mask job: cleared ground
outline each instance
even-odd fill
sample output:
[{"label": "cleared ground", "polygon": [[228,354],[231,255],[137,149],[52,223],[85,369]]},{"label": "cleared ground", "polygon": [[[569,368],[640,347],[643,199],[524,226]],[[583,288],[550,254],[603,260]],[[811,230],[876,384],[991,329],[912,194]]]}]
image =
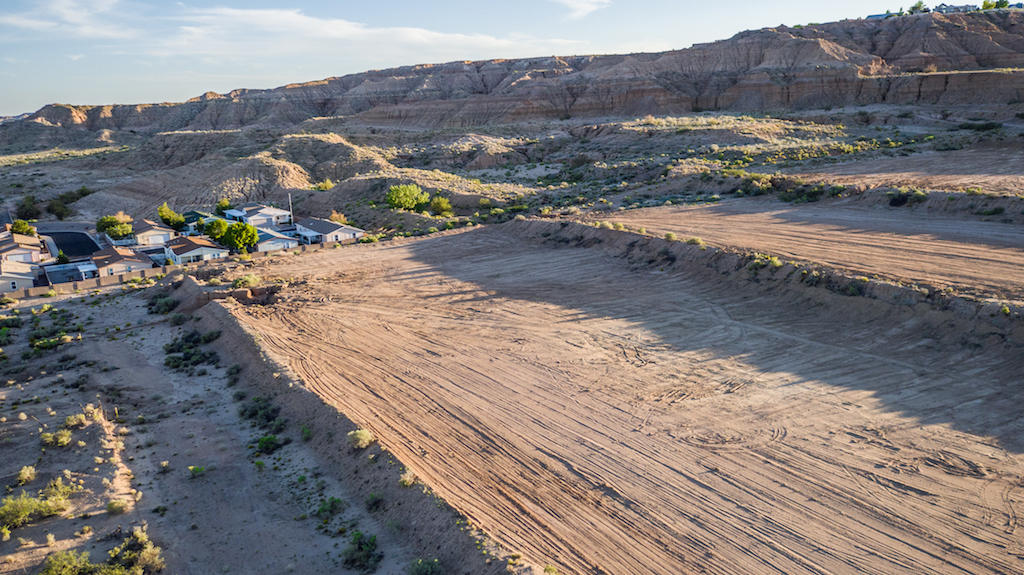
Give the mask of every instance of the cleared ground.
[{"label": "cleared ground", "polygon": [[930,151],[905,157],[874,158],[842,163],[818,169],[795,172],[813,181],[824,179],[848,185],[889,186],[914,186],[926,189],[951,190],[978,188],[987,193],[1018,195],[1024,187],[1024,147],[1012,141],[974,147],[961,150],[941,152]]},{"label": "cleared ground", "polygon": [[396,245],[358,246],[257,266],[256,274],[292,278],[276,304],[231,308],[272,356],[287,364],[327,401],[372,432],[423,480],[502,543],[537,564],[552,564],[569,573],[1003,573],[1024,571],[1024,546],[1017,528],[1024,496],[1019,398],[1024,357],[998,343],[968,346],[955,321],[937,325],[873,301],[823,294],[783,298],[719,278],[632,269],[596,249],[558,248],[526,243],[504,226]]},{"label": "cleared ground", "polygon": [[616,213],[613,219],[634,228],[645,227],[649,233],[673,232],[682,239],[697,236],[714,245],[729,246],[769,252],[784,257],[811,261],[863,274],[954,288],[958,291],[1024,300],[1024,228],[1018,225],[916,214],[907,209],[871,208],[826,204],[791,205],[773,201],[744,201],[740,200],[709,206],[658,207]]}]

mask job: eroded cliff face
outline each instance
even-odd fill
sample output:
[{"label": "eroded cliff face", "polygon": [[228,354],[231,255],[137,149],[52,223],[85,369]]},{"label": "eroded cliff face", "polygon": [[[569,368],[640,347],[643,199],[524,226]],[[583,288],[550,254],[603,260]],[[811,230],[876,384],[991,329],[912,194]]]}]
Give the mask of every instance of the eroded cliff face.
[{"label": "eroded cliff face", "polygon": [[[234,129],[249,126],[287,126],[321,116],[349,116],[369,122],[423,126],[469,126],[531,119],[607,115],[666,114],[705,110],[764,111],[882,103],[905,104],[1003,104],[1024,99],[1024,11],[989,11],[962,15],[921,15],[877,21],[849,21],[799,28],[775,28],[741,33],[731,39],[666,53],[465,62],[415,66],[370,72],[265,90],[238,90],[224,95],[208,93],[184,103],[122,106],[49,105],[21,121],[48,127],[151,131]],[[18,122],[6,122],[0,132],[0,140],[10,140]]]}]

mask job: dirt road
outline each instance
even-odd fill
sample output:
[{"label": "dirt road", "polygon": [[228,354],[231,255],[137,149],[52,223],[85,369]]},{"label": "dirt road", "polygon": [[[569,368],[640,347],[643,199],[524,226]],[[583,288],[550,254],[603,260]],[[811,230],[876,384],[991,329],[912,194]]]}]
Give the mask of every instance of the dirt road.
[{"label": "dirt road", "polygon": [[864,275],[874,275],[909,282],[921,282],[980,295],[1024,299],[1024,227],[1017,225],[915,214],[905,210],[824,204],[789,205],[781,202],[739,200],[703,207],[663,207],[635,210],[614,214],[614,220],[635,228],[645,227],[649,233],[675,232],[681,239],[696,235],[711,244],[764,251],[784,257],[812,261]]},{"label": "dirt road", "polygon": [[507,229],[492,228],[398,245],[359,246],[313,254],[255,270],[262,275],[293,278],[278,304],[231,308],[271,355],[287,365],[328,402],[373,433],[423,480],[502,543],[537,565],[553,564],[564,573],[663,574],[694,573],[1004,573],[1024,571],[1024,547],[1017,523],[1024,504],[1023,424],[1018,407],[1024,361],[1019,351],[946,343],[921,319],[868,300],[835,296],[837,303],[773,297],[713,278],[633,270],[596,249],[554,248],[522,242]]}]

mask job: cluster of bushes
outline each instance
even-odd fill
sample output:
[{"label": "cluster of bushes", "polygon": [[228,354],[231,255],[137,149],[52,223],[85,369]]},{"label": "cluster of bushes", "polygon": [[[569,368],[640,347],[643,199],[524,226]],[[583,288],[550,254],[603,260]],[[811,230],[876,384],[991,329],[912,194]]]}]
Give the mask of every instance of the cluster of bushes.
[{"label": "cluster of bushes", "polygon": [[890,207],[898,207],[912,205],[926,201],[928,198],[928,193],[918,189],[907,187],[901,187],[897,189],[887,192]]},{"label": "cluster of bushes", "polygon": [[961,130],[967,130],[980,132],[997,130],[1002,128],[1003,124],[999,122],[965,122],[958,125],[957,128]]},{"label": "cluster of bushes", "polygon": [[369,573],[374,571],[384,555],[377,550],[376,535],[370,535],[368,536],[357,530],[352,533],[349,546],[343,551],[343,562],[345,567],[356,570]]},{"label": "cluster of bushes", "polygon": [[51,200],[47,205],[46,210],[60,220],[63,220],[73,214],[73,210],[68,206],[95,192],[84,186],[79,189],[61,194],[56,198]]},{"label": "cluster of bushes", "polygon": [[40,575],[150,575],[163,571],[165,564],[161,549],[152,542],[144,528],[137,527],[121,544],[109,551],[107,561],[103,563],[91,563],[88,551],[76,552],[72,550],[55,553],[48,558]]},{"label": "cluster of bushes", "polygon": [[101,217],[96,224],[97,233],[105,234],[114,240],[122,239],[133,235],[134,231],[131,217],[122,211],[120,211],[115,214]]},{"label": "cluster of bushes", "polygon": [[413,184],[391,186],[384,199],[391,208],[415,211],[422,211],[429,209],[430,213],[438,216],[449,217],[453,215],[452,206],[449,199],[440,195],[436,195],[432,198],[417,185]]},{"label": "cluster of bushes", "polygon": [[165,315],[176,308],[179,304],[178,300],[177,300],[165,293],[157,294],[148,301],[147,306],[148,313],[153,314]]},{"label": "cluster of bushes", "polygon": [[[0,540],[8,541],[12,530],[39,520],[56,515],[66,509],[68,497],[80,489],[74,486],[65,484],[61,478],[53,479],[36,497],[30,496],[25,490],[16,495],[5,497],[0,505]],[[34,469],[32,474],[34,479]]]},{"label": "cluster of bushes", "polygon": [[239,410],[240,416],[251,421],[255,426],[272,434],[282,433],[286,427],[287,421],[279,416],[281,409],[275,405],[267,397],[256,397],[249,403],[243,406]]},{"label": "cluster of bushes", "polygon": [[196,367],[202,365],[218,365],[220,356],[214,351],[201,349],[200,346],[216,340],[220,335],[220,331],[214,331],[203,334],[197,331],[191,331],[163,346],[166,354],[164,365],[172,370],[185,372],[194,376]]}]

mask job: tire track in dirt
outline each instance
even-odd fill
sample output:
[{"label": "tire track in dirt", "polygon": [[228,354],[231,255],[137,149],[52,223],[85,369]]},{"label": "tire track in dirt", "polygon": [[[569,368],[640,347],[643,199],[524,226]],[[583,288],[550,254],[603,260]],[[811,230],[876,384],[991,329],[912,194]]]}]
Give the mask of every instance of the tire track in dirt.
[{"label": "tire track in dirt", "polygon": [[[919,346],[920,333],[875,316],[816,309],[684,276],[637,272],[593,250],[547,248],[521,243],[500,230],[482,230],[405,245],[332,251],[273,267],[275,273],[321,277],[347,269],[360,269],[359,279],[290,287],[275,306],[234,306],[233,313],[249,328],[260,333],[267,353],[290,367],[311,390],[371,431],[437,493],[508,547],[538,564],[553,563],[570,573],[795,573],[898,572],[1005,573],[1024,567],[1013,553],[1013,534],[984,516],[1004,511],[1003,497],[979,496],[985,484],[1000,491],[1024,471],[1009,454],[942,421],[954,409],[960,419],[1001,425],[981,402],[960,408],[1006,382],[1022,360],[997,350],[974,351]],[[966,459],[989,472],[983,477],[923,463],[944,456],[954,468],[973,468],[943,451]],[[331,301],[295,306],[319,296]]]}]

